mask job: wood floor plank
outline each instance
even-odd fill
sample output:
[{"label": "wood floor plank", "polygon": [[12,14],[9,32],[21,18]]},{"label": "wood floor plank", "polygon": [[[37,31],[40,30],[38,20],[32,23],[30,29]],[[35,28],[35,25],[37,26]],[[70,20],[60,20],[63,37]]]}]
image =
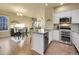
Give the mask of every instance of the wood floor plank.
[{"label": "wood floor plank", "polygon": [[45,54],[46,55],[78,55],[77,51],[76,51],[74,46],[72,45],[67,44],[56,41],[52,41],[52,42],[49,46]]},{"label": "wood floor plank", "polygon": [[20,43],[17,43],[15,42],[9,38],[4,38],[2,39],[1,37],[0,42],[0,55],[38,55],[38,53],[32,50],[31,51],[31,46],[30,39],[26,39],[24,42],[22,47],[20,47]]},{"label": "wood floor plank", "polygon": [[[22,46],[20,46],[20,42],[17,43],[10,39],[10,37],[6,38],[0,38],[0,55],[40,55],[40,54],[36,52],[31,49],[31,39],[29,38],[25,39],[25,40]],[[72,45],[70,45],[70,46],[62,43],[56,42],[55,41],[51,43],[46,51],[45,55],[77,55],[77,53]]]}]

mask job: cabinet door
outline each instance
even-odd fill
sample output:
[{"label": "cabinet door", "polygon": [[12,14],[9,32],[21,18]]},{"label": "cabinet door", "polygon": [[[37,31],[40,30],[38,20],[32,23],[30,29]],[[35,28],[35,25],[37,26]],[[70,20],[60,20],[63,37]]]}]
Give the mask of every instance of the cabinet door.
[{"label": "cabinet door", "polygon": [[43,54],[44,50],[44,45],[43,36],[44,35],[40,34],[33,33],[32,36],[32,49],[41,54]]},{"label": "cabinet door", "polygon": [[55,24],[58,24],[59,22],[59,20],[61,15],[62,14],[58,13],[54,15],[54,19],[53,19]]},{"label": "cabinet door", "polygon": [[54,16],[54,23],[57,24],[58,24],[61,17],[63,17],[63,13],[59,12],[61,13],[56,13]]},{"label": "cabinet door", "polygon": [[53,33],[53,40],[59,40],[59,31],[55,30]]},{"label": "cabinet door", "polygon": [[78,8],[77,13],[76,20],[77,18],[77,23],[79,23],[79,10]]},{"label": "cabinet door", "polygon": [[78,50],[79,52],[79,34],[75,32],[74,32],[70,35],[72,35],[71,40],[72,38],[72,41]]},{"label": "cabinet door", "polygon": [[62,17],[71,17],[71,12],[69,11],[64,11],[66,12],[62,12]]},{"label": "cabinet door", "polygon": [[73,23],[79,23],[78,19],[77,15],[78,17],[78,10],[71,10],[73,11],[69,11],[71,12],[72,22]]},{"label": "cabinet door", "polygon": [[50,31],[49,34],[49,44],[53,39],[53,31]]}]

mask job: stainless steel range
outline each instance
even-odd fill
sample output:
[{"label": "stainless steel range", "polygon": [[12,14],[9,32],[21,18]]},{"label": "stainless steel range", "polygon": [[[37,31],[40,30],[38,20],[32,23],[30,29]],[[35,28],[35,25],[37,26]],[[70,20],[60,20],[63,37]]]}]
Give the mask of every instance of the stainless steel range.
[{"label": "stainless steel range", "polygon": [[71,34],[70,36],[71,32],[71,16],[70,18],[64,17],[65,18],[60,18],[59,28],[60,38],[61,41],[71,42]]}]

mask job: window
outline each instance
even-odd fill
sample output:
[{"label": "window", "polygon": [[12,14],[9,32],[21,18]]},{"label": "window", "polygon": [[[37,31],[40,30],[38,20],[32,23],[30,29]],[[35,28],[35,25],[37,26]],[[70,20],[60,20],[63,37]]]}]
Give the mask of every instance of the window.
[{"label": "window", "polygon": [[0,31],[8,30],[7,21],[7,17],[3,16],[0,16]]}]

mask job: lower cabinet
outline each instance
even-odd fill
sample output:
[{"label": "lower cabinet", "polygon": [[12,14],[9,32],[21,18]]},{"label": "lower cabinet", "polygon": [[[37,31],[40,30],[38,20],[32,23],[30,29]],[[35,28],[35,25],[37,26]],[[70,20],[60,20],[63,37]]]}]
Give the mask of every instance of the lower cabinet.
[{"label": "lower cabinet", "polygon": [[59,30],[54,30],[53,33],[53,40],[55,40],[59,41],[60,37],[59,39]]},{"label": "lower cabinet", "polygon": [[33,50],[40,54],[44,54],[46,50],[48,47],[48,41],[49,43],[48,36],[48,32],[46,33],[32,33],[32,50]]},{"label": "lower cabinet", "polygon": [[53,31],[49,31],[49,36],[48,34],[49,38],[49,45],[50,43],[53,39]]},{"label": "lower cabinet", "polygon": [[57,40],[58,42],[60,38],[59,37],[59,30],[53,30],[49,32],[49,45],[52,40]]},{"label": "lower cabinet", "polygon": [[73,43],[76,47],[78,50],[79,52],[79,34],[75,32],[72,32],[71,35],[71,39]]}]

